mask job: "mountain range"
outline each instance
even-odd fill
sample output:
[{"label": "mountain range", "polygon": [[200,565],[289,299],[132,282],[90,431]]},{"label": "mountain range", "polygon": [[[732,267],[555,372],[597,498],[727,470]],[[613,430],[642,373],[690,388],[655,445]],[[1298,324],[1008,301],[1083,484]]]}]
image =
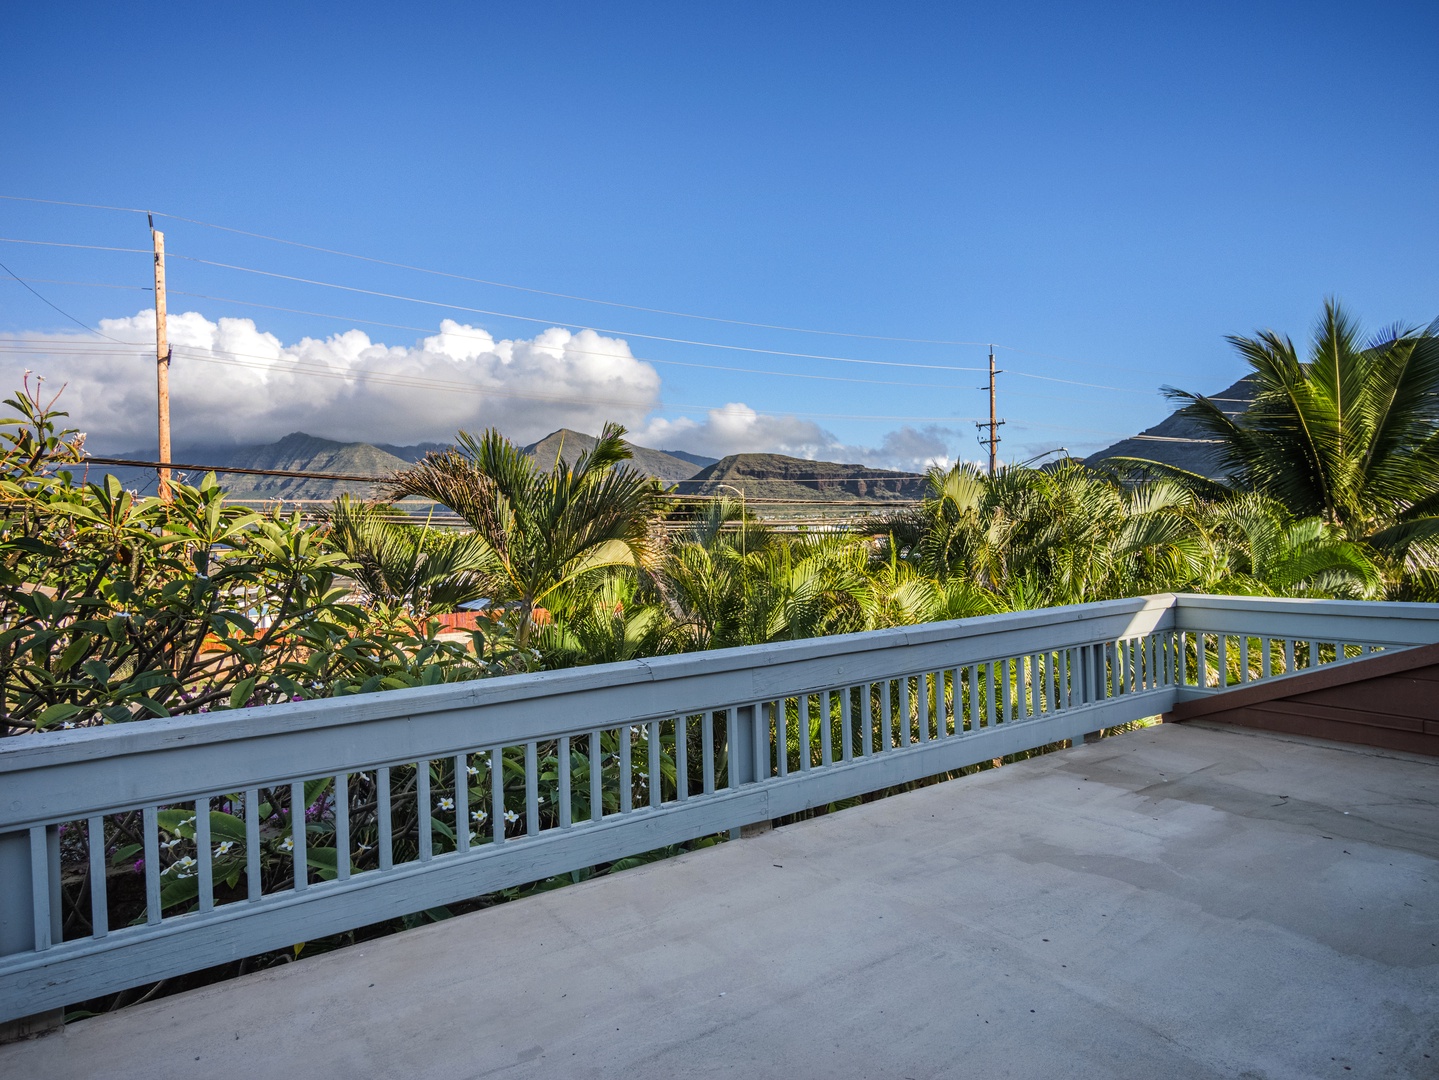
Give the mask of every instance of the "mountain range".
[{"label": "mountain range", "polygon": [[[863,501],[906,502],[922,497],[926,484],[922,474],[759,453],[731,455],[719,460],[679,450],[659,450],[631,444],[634,467],[681,494],[700,496],[743,493],[746,499],[805,502]],[[191,445],[174,450],[172,460],[186,464],[266,470],[337,474],[360,478],[385,477],[446,446],[437,442],[408,445],[344,443],[296,431],[273,443],[244,446]],[[1085,464],[1097,465],[1117,457],[1145,457],[1214,478],[1223,474],[1213,443],[1195,421],[1193,406],[1178,409],[1158,424],[1085,457]],[[221,481],[233,499],[296,502],[326,502],[343,493],[372,498],[376,493],[376,481],[233,474],[221,474]],[[569,465],[597,443],[594,436],[562,428],[522,448],[543,470],[559,461]],[[1212,398],[1232,416],[1241,413],[1255,398],[1254,380],[1245,377]],[[153,492],[156,474],[150,468],[107,466],[127,487]],[[117,456],[153,461],[153,450],[144,449]]]}]

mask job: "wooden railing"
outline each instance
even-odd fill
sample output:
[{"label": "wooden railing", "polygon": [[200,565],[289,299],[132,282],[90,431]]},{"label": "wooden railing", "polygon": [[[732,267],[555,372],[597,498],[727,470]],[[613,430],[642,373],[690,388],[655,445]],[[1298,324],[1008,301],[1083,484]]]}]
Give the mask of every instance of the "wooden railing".
[{"label": "wooden railing", "polygon": [[[0,743],[0,1020],[30,1015],[129,987],[861,795],[1165,712],[1179,700],[1389,649],[1439,641],[1439,613],[1433,605],[1303,601],[1163,595],[787,643],[15,738]],[[62,878],[81,899],[79,910],[62,911]]]}]

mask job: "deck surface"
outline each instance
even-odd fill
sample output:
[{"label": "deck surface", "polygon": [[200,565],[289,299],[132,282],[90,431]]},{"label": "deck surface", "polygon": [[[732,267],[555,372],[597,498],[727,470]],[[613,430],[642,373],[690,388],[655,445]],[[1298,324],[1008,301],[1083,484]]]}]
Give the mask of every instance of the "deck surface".
[{"label": "deck surface", "polygon": [[1439,761],[1210,726],[1168,724],[941,785],[74,1025],[44,1038],[0,1047],[0,1076],[15,1080],[260,1076],[335,1078],[623,1077],[946,1078],[1439,1077]]}]

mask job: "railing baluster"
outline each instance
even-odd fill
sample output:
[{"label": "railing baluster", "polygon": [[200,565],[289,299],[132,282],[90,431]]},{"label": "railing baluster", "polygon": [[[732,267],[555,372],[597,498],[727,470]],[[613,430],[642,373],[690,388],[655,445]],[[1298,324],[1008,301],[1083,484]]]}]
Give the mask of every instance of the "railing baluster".
[{"label": "railing baluster", "polygon": [[985,723],[987,727],[993,727],[997,724],[996,715],[996,689],[995,684],[998,677],[995,661],[990,661],[985,666],[984,693],[985,699]]},{"label": "railing baluster", "polygon": [[1317,640],[1311,639],[1309,642],[1309,667],[1312,668],[1319,666],[1319,644]]},{"label": "railing baluster", "polygon": [[619,787],[620,803],[619,810],[621,814],[629,813],[633,807],[632,754],[632,736],[631,725],[625,723],[619,727]]},{"label": "railing baluster", "polygon": [[883,749],[875,723],[873,713],[873,683],[866,682],[861,686],[860,691],[861,723],[864,731],[864,744],[865,752],[870,753],[871,739],[873,742],[873,754],[878,755]]},{"label": "railing baluster", "polygon": [[1040,675],[1039,657],[1038,653],[1031,653],[1028,658],[1027,700],[1030,716],[1039,717],[1043,710],[1043,686]]},{"label": "railing baluster", "polygon": [[660,764],[661,741],[659,721],[651,721],[647,726],[647,775],[645,779],[651,807],[658,808],[662,802],[662,772]]},{"label": "railing baluster", "polygon": [[799,696],[799,713],[798,718],[800,755],[799,756],[799,767],[801,772],[807,772],[811,768],[812,742],[811,738],[810,697],[809,693],[804,693]]},{"label": "railing baluster", "polygon": [[[571,736],[560,736],[557,751],[558,806],[558,821],[560,829],[568,829],[572,826],[571,783]],[[677,778],[680,773],[677,768]]]},{"label": "railing baluster", "polygon": [[716,789],[714,750],[714,735],[713,712],[707,709],[701,716],[702,760],[703,795],[713,795]]},{"label": "railing baluster", "polygon": [[832,762],[832,734],[831,729],[832,703],[832,692],[825,690],[818,695],[821,708],[821,766],[829,766]]},{"label": "railing baluster", "polygon": [[[142,810],[143,849],[146,902],[146,925],[158,925],[161,920],[160,895],[160,878],[157,807],[149,806]],[[32,831],[32,858],[34,853]]]},{"label": "railing baluster", "polygon": [[1284,673],[1287,674],[1293,673],[1296,669],[1295,642],[1294,638],[1284,638]]},{"label": "railing baluster", "polygon": [[505,842],[507,823],[505,819],[506,807],[503,747],[494,747],[489,750],[490,762],[489,774],[491,790],[491,827],[492,843],[501,844]]},{"label": "railing baluster", "polygon": [[524,745],[525,779],[526,833],[531,836],[540,835],[540,824],[539,809],[537,744],[535,740],[529,740]]},{"label": "railing baluster", "polygon": [[[352,859],[349,808],[348,773],[340,772],[335,776],[334,785],[335,842],[337,880],[344,881],[351,877],[351,863]],[[466,828],[465,836],[468,840],[468,832]]]},{"label": "railing baluster", "polygon": [[258,787],[245,790],[243,807],[246,836],[246,859],[247,899],[252,902],[258,901],[262,894],[260,846],[260,800]]},{"label": "railing baluster", "polygon": [[1267,678],[1271,676],[1271,640],[1266,636],[1261,639],[1261,678]]},{"label": "railing baluster", "polygon": [[688,770],[689,765],[688,750],[688,735],[689,715],[676,716],[675,725],[675,754],[676,796],[679,801],[686,801],[689,796],[690,780]]},{"label": "railing baluster", "polygon": [[195,806],[195,838],[198,879],[198,911],[203,913],[212,911],[214,906],[213,885],[213,872],[210,819],[211,798],[207,796],[197,798]]},{"label": "railing baluster", "polygon": [[103,816],[90,816],[87,822],[87,845],[89,861],[89,880],[92,932],[93,938],[102,938],[108,935],[107,861]]},{"label": "railing baluster", "polygon": [[788,699],[780,698],[775,702],[774,725],[775,755],[776,774],[780,777],[788,776],[788,738],[787,709]]},{"label": "railing baluster", "polygon": [[1218,687],[1223,690],[1228,684],[1228,634],[1217,635]]},{"label": "railing baluster", "polygon": [[433,827],[431,819],[435,809],[432,803],[431,784],[429,761],[421,760],[416,763],[416,820],[418,855],[419,862],[429,862],[433,855]]},{"label": "railing baluster", "polygon": [[391,799],[391,769],[387,766],[382,766],[376,769],[377,823],[377,838],[378,866],[381,871],[389,871],[393,865],[393,829]]},{"label": "railing baluster", "polygon": [[[33,826],[29,830],[31,893],[31,905],[33,917],[33,938],[35,951],[46,951],[54,945],[51,906],[51,884],[48,831],[47,826]],[[158,922],[158,872],[155,873],[154,904],[157,914],[150,922]],[[147,885],[150,879],[151,863],[146,857]]]},{"label": "railing baluster", "polygon": [[[306,829],[307,807],[305,801],[304,782],[298,782],[290,784],[290,804],[293,880],[294,891],[303,891],[308,884],[307,841]],[[422,821],[428,821],[427,817],[422,817]]]},{"label": "railing baluster", "polygon": [[967,697],[969,729],[973,734],[980,731],[982,726],[981,707],[981,702],[979,690],[979,664],[971,663],[967,668],[967,678],[968,688]]},{"label": "railing baluster", "polygon": [[850,690],[846,687],[839,690],[840,698],[841,749],[841,760],[846,763],[853,759],[854,751],[852,734]]},{"label": "railing baluster", "polygon": [[771,771],[770,758],[771,738],[770,731],[771,725],[765,716],[765,702],[755,702],[752,708],[752,732],[751,739],[753,778],[757,783],[770,779]]},{"label": "railing baluster", "polygon": [[469,808],[469,756],[466,752],[453,756],[452,762],[455,841],[456,853],[463,854],[469,852],[472,821]]},{"label": "railing baluster", "polygon": [[[589,733],[587,746],[589,767],[590,819],[596,822],[603,820],[603,757],[601,731],[593,730]],[[712,738],[706,740],[706,748],[709,753],[709,791],[713,790]]]}]

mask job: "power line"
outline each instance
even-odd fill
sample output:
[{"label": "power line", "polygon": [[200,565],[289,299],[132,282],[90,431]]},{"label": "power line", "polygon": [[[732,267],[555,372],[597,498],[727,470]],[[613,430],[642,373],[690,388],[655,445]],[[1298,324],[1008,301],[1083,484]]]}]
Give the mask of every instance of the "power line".
[{"label": "power line", "polygon": [[[306,376],[344,381],[370,381],[419,389],[441,389],[485,396],[515,398],[576,405],[601,405],[649,410],[670,409],[726,414],[728,406],[659,401],[649,402],[602,398],[589,395],[578,397],[485,387],[456,381],[354,368],[335,370],[292,356],[265,356],[218,349],[206,352],[195,346],[173,345],[175,351],[196,362],[271,371],[285,371]],[[0,351],[45,355],[52,353],[63,355],[92,356],[116,352],[106,346],[84,342],[69,342],[60,347],[49,346],[43,339],[6,339],[0,336]],[[959,423],[973,418],[949,416],[911,416],[896,414],[843,414],[822,412],[792,411],[784,414],[798,418],[847,420],[870,422]],[[138,343],[117,343],[124,347],[148,349]],[[18,347],[11,347],[7,342],[19,342]],[[120,355],[148,355],[144,352]]]},{"label": "power line", "polygon": [[703,347],[792,358],[882,366],[951,371],[981,371],[985,369],[946,365],[921,364],[805,353],[717,343],[601,327],[571,321],[533,317],[379,291],[200,258],[171,252],[169,256],[205,265],[300,283],[449,310],[478,314],[570,329],[587,329],[603,334]]},{"label": "power line", "polygon": [[[496,342],[491,335],[450,331],[440,328],[400,324],[361,317],[320,312],[219,296],[169,289],[169,295],[233,304],[333,320],[338,322],[405,330],[429,335],[457,337],[472,340]],[[625,358],[647,363],[737,373],[801,379],[916,388],[966,390],[964,385],[888,380],[876,380],[749,368],[665,359],[631,354]],[[148,287],[72,281],[51,281],[49,283],[105,288],[154,291]],[[567,354],[615,358],[614,353],[576,348],[568,343],[563,348]],[[50,279],[24,279],[43,282]]]},{"label": "power line", "polygon": [[0,237],[0,242],[38,246],[126,253],[151,254],[150,250],[86,244]]},{"label": "power line", "polygon": [[357,260],[446,278],[556,298],[683,318],[757,328],[818,335],[905,343],[962,346],[979,346],[985,343],[936,339],[924,339],[805,328],[696,314],[581,296],[448,272],[273,236],[168,213],[131,208],[6,195],[0,195],[0,199],[152,215],[257,239]]},{"label": "power line", "polygon": [[42,302],[89,333],[105,339],[119,343],[117,339],[110,337],[88,326],[80,320],[55,304],[32,287],[30,283],[16,275],[8,266],[1,262],[0,267],[14,280]]},{"label": "power line", "polygon": [[[151,469],[166,464],[175,471],[250,475],[277,478],[313,479],[376,484],[388,483],[393,477],[388,475],[330,473],[308,470],[267,469],[254,467],[168,463],[150,460],[95,456],[88,456],[75,464],[116,466]],[[849,505],[887,506],[904,500],[815,500],[799,498],[756,497],[747,499],[747,503],[817,506]],[[698,499],[722,499],[726,496],[661,492],[657,497],[678,501]],[[910,478],[923,479],[922,474],[905,474]]]},{"label": "power line", "polygon": [[[8,195],[0,195],[0,199],[157,216],[243,236],[376,264],[457,280],[540,295],[644,312],[726,324],[835,337],[916,344],[980,347],[988,343],[943,339],[926,339],[806,328],[697,314],[606,300],[496,281],[338,250],[168,213],[134,208]],[[995,348],[1082,366],[1103,367],[1149,374],[1149,369],[1100,361],[1084,360],[1003,344],[994,344]]]}]

